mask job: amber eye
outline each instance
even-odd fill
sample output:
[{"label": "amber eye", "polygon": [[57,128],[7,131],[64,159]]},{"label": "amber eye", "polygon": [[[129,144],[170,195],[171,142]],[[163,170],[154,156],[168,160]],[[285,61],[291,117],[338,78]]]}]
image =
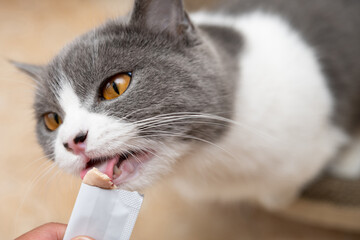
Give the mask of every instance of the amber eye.
[{"label": "amber eye", "polygon": [[120,73],[108,79],[108,80],[103,88],[101,93],[103,98],[107,100],[110,100],[118,97],[125,92],[128,87],[131,80],[131,73]]},{"label": "amber eye", "polygon": [[54,131],[55,130],[62,124],[62,120],[58,114],[51,112],[46,114],[42,117],[44,117],[44,121],[46,126],[50,131]]}]

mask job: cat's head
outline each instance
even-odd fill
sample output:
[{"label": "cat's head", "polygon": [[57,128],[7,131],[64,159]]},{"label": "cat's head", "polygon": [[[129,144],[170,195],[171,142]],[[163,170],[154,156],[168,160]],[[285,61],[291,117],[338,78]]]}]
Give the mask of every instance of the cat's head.
[{"label": "cat's head", "polygon": [[225,83],[221,79],[221,64],[217,64],[216,54],[208,48],[198,28],[192,24],[184,10],[182,0],[153,0],[147,1],[137,0],[129,17],[109,21],[103,25],[83,35],[68,45],[47,66],[38,66],[16,63],[17,67],[34,77],[37,83],[35,103],[37,137],[46,154],[65,170],[76,175],[84,175],[86,171],[95,166],[105,173],[114,177],[114,183],[125,189],[138,190],[145,187],[160,177],[172,171],[174,164],[195,148],[201,143],[214,141],[225,132],[227,126],[214,115],[228,116],[231,106]]}]

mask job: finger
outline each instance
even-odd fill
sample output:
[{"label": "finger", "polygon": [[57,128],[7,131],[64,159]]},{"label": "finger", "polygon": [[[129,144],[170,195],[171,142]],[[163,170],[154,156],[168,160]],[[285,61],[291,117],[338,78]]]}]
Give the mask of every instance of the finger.
[{"label": "finger", "polygon": [[82,236],[77,236],[77,237],[70,239],[73,240],[96,240],[92,238],[91,237],[83,236]]},{"label": "finger", "polygon": [[47,223],[32,230],[26,233],[15,239],[16,240],[31,240],[35,239],[40,240],[61,240],[63,239],[66,228],[66,224],[54,223]]}]

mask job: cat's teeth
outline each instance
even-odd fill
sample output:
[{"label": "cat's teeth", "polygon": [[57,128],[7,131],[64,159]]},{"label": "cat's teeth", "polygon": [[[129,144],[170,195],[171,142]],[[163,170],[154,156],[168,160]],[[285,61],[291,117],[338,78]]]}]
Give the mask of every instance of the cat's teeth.
[{"label": "cat's teeth", "polygon": [[116,165],[114,167],[114,172],[113,177],[115,178],[121,175],[122,172],[120,168]]}]

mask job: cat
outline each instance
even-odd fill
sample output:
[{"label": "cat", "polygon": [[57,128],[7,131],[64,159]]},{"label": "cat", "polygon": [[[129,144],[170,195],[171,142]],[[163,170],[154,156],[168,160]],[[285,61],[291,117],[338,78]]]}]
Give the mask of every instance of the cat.
[{"label": "cat", "polygon": [[95,166],[111,177],[116,185],[124,189],[141,191],[159,181],[167,181],[184,196],[193,200],[250,201],[270,209],[278,209],[290,203],[305,186],[327,169],[344,177],[357,177],[360,171],[359,160],[350,153],[357,145],[356,131],[360,122],[360,69],[357,65],[360,61],[360,2],[356,0],[316,0],[312,1],[262,0],[225,1],[219,11],[187,14],[181,0],[136,0],[130,15],[111,20],[74,40],[45,66],[14,62],[16,66],[36,80],[37,86],[34,106],[35,110],[37,139],[44,151],[59,167],[72,174],[84,176],[88,170]]}]

